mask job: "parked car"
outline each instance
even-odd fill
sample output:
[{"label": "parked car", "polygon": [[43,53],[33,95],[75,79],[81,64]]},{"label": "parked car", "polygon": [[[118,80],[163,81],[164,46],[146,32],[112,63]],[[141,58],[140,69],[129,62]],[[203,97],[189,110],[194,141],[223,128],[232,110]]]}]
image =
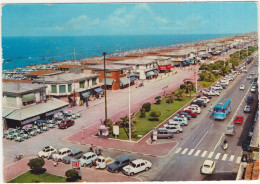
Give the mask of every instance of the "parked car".
[{"label": "parked car", "polygon": [[68,155],[71,151],[71,149],[67,148],[61,148],[63,149],[59,149],[58,152],[52,155],[52,158],[55,162],[55,160],[59,161],[63,161],[61,160]]},{"label": "parked car", "polygon": [[7,136],[15,133],[19,130],[11,128],[6,131],[4,131],[4,133],[3,137],[5,138],[9,137]]},{"label": "parked car", "polygon": [[167,125],[173,125],[179,127],[180,127],[180,125],[172,119],[169,119],[168,124],[164,125],[165,128]]},{"label": "parked car", "polygon": [[242,116],[236,116],[235,120],[234,121],[235,123],[239,123],[240,124],[244,122],[244,117]]},{"label": "parked car", "polygon": [[229,125],[226,127],[225,134],[226,135],[234,135],[235,132],[234,125]]},{"label": "parked car", "polygon": [[173,138],[173,133],[169,131],[166,129],[160,128],[162,129],[158,129],[157,133],[157,137],[158,139],[163,138],[168,138],[166,139]]},{"label": "parked car", "polygon": [[255,75],[255,73],[256,72],[252,71],[251,70],[250,75]]},{"label": "parked car", "polygon": [[253,101],[253,96],[252,95],[248,95],[246,99],[247,104],[248,103],[252,103]]},{"label": "parked car", "polygon": [[199,114],[201,113],[201,111],[200,107],[196,107],[196,104],[192,104],[192,105],[185,108],[184,107],[184,111],[187,110],[191,110],[191,111],[196,113]]},{"label": "parked car", "polygon": [[115,162],[114,161],[112,158],[108,157],[106,158],[102,156],[98,156],[98,157],[95,163],[96,163],[96,169],[105,169],[107,166],[108,165],[111,163]]},{"label": "parked car", "polygon": [[178,133],[176,134],[183,132],[183,129],[180,127],[172,125],[166,125],[165,127],[169,132],[174,133]]},{"label": "parked car", "polygon": [[217,84],[213,87],[219,90],[222,90],[223,89],[221,85],[219,84]]},{"label": "parked car", "polygon": [[215,169],[216,165],[216,163],[214,161],[210,160],[205,160],[202,166],[200,171],[201,171],[202,174],[212,174]]},{"label": "parked car", "polygon": [[65,156],[62,160],[62,162],[66,164],[70,164],[71,163],[71,159],[80,159],[82,157],[83,153],[83,151],[77,150],[73,150],[67,155],[69,156]]},{"label": "parked car", "polygon": [[14,139],[19,136],[20,136],[20,133],[19,132],[15,132],[17,133],[9,134],[7,137],[7,139],[11,139],[10,140]]},{"label": "parked car", "polygon": [[124,167],[128,165],[129,165],[130,162],[135,160],[135,158],[128,156],[122,156],[120,157],[114,160],[116,161],[108,165],[107,169],[109,172],[116,173],[122,170],[123,168]]},{"label": "parked car", "polygon": [[58,151],[53,147],[51,146],[46,146],[39,152],[38,153],[38,157],[41,158],[49,158],[50,155]]},{"label": "parked car", "polygon": [[81,158],[80,159],[80,166],[83,167],[87,167],[85,166],[89,165],[98,158],[98,155],[92,152],[88,152],[84,154],[83,154]]},{"label": "parked car", "polygon": [[187,112],[192,118],[196,118],[197,117],[197,113],[196,112],[192,112],[192,110],[185,110],[185,112]]},{"label": "parked car", "polygon": [[186,119],[182,117],[175,117],[171,120],[177,123],[181,126],[187,126],[188,124],[188,123],[187,119]]},{"label": "parked car", "polygon": [[246,113],[249,113],[251,110],[249,105],[246,105],[244,109],[245,114]]},{"label": "parked car", "polygon": [[191,118],[191,117],[187,112],[183,111],[179,111],[176,113],[180,115],[176,117],[184,118],[186,120],[190,120]]},{"label": "parked car", "polygon": [[220,84],[222,88],[225,89],[226,89],[227,85],[224,83],[219,83],[219,86]]},{"label": "parked car", "polygon": [[229,83],[229,80],[222,79],[221,81],[220,79],[220,82],[227,85],[228,87]]},{"label": "parked car", "polygon": [[64,119],[66,120],[62,120],[62,122],[58,124],[58,126],[60,129],[63,128],[67,128],[74,125],[75,124],[74,120]]},{"label": "parked car", "polygon": [[209,103],[210,99],[208,97],[204,96],[200,97],[197,99],[204,100],[205,103]]},{"label": "parked car", "polygon": [[247,77],[248,80],[252,79],[252,77],[253,76],[249,75]]},{"label": "parked car", "polygon": [[196,99],[198,100],[193,100],[195,101],[191,102],[191,104],[195,104],[199,106],[200,107],[206,107],[207,105],[208,104],[203,101],[205,100]]},{"label": "parked car", "polygon": [[258,86],[258,83],[257,82],[253,82],[252,85],[253,87],[254,85],[257,89]]},{"label": "parked car", "polygon": [[219,92],[213,90],[209,90],[209,91],[204,92],[205,95],[212,96],[219,96]]},{"label": "parked car", "polygon": [[254,93],[256,92],[256,86],[252,86],[250,90],[253,94]]},{"label": "parked car", "polygon": [[238,89],[243,90],[245,89],[245,85],[243,84],[239,86],[241,87]]},{"label": "parked car", "polygon": [[138,160],[135,160],[131,162],[130,163],[130,164],[122,168],[124,169],[122,171],[125,175],[132,176],[137,173],[144,171],[148,171],[152,167],[152,163],[149,161],[141,159],[136,159]]}]

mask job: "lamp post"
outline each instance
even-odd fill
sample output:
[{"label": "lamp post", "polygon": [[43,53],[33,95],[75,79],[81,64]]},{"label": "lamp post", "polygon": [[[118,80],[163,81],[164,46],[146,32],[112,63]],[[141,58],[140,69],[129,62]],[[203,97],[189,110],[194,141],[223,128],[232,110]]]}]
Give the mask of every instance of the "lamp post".
[{"label": "lamp post", "polygon": [[129,72],[129,139],[131,142],[131,104],[130,104],[131,102],[130,99],[131,101],[130,96],[130,88],[131,80],[130,73],[130,69]]},{"label": "lamp post", "polygon": [[105,57],[107,53],[105,52],[103,52],[104,60],[104,82],[105,96],[105,122],[104,123],[106,127],[107,121],[107,100],[106,85],[106,68]]}]

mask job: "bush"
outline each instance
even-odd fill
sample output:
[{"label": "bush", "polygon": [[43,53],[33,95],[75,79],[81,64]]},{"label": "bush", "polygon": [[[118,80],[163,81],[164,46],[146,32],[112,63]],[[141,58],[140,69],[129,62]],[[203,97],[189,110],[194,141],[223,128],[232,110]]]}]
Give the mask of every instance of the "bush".
[{"label": "bush", "polygon": [[180,89],[185,89],[186,85],[185,87],[185,84],[181,84],[180,87]]},{"label": "bush", "polygon": [[145,112],[149,112],[151,109],[151,103],[147,102],[148,103],[144,103],[142,106],[143,109],[144,107],[145,111]]},{"label": "bush", "polygon": [[40,169],[44,166],[45,162],[43,159],[39,158],[33,158],[35,159],[31,159],[28,164],[28,166],[31,168],[29,169],[35,170]]},{"label": "bush", "polygon": [[157,96],[156,98],[155,96],[155,100],[157,100],[161,99],[161,96]]},{"label": "bush", "polygon": [[166,103],[169,103],[170,104],[174,102],[174,101],[173,97],[169,97],[168,99],[167,97]]},{"label": "bush", "polygon": [[142,108],[140,111],[140,118],[145,118],[146,116],[145,111],[146,113],[145,108]]},{"label": "bush", "polygon": [[161,102],[162,101],[158,99],[156,102],[156,103],[158,106]]},{"label": "bush", "polygon": [[68,170],[65,172],[65,176],[68,178],[67,181],[75,181],[81,178],[79,177],[78,173],[79,172],[73,169],[69,169],[71,170]]},{"label": "bush", "polygon": [[151,112],[150,112],[149,116],[153,118],[151,119],[157,120],[159,119],[157,118],[161,116],[161,112],[156,110]]}]

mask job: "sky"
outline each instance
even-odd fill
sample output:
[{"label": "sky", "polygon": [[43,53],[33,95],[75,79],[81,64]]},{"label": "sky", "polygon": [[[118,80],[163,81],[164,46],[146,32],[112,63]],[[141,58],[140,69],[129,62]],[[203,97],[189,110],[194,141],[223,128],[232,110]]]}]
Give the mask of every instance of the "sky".
[{"label": "sky", "polygon": [[257,5],[253,2],[237,2],[215,3],[142,3],[128,4],[124,3],[118,4],[66,4],[38,5],[34,4],[28,5],[5,5],[2,9],[2,36],[72,36],[95,35],[134,35],[157,34],[237,34],[257,31]]}]

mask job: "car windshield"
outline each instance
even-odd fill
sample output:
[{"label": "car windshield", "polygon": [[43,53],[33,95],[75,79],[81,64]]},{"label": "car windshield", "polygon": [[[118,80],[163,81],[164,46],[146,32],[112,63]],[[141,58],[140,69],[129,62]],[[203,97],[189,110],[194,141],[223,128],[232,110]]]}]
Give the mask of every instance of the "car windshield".
[{"label": "car windshield", "polygon": [[62,152],[59,151],[57,154],[60,155],[62,155]]},{"label": "car windshield", "polygon": [[120,162],[119,161],[115,161],[115,165],[120,165]]},{"label": "car windshield", "polygon": [[136,163],[135,165],[132,161],[130,164],[130,165],[135,168],[136,167]]},{"label": "car windshield", "polygon": [[204,167],[206,168],[210,168],[210,166],[205,164]]},{"label": "car windshield", "polygon": [[103,159],[100,159],[99,157],[98,162],[103,162]]}]

